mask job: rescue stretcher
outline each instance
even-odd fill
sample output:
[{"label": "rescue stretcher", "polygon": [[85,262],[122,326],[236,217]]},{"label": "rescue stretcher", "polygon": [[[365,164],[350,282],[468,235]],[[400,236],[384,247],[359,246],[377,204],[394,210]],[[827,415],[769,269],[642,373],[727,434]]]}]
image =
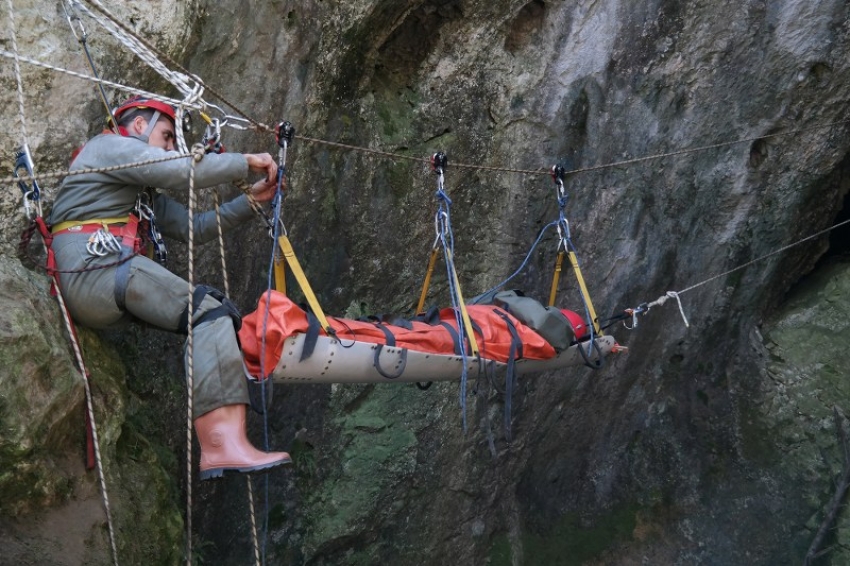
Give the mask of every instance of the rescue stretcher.
[{"label": "rescue stretcher", "polygon": [[268,295],[270,307],[266,313],[266,294],[261,299],[258,309],[245,317],[239,335],[247,368],[256,378],[264,374],[279,383],[361,383],[422,382],[460,380],[464,374],[475,376],[480,371],[503,373],[511,366],[517,375],[521,375],[583,365],[600,366],[604,357],[620,348],[613,337],[600,334],[558,352],[539,335],[510,315],[493,306],[469,306],[481,349],[480,358],[458,353],[457,328],[452,309],[442,309],[438,323],[414,322],[401,326],[376,322],[328,317],[334,332],[331,336],[310,320],[309,315],[283,294],[273,291]]}]

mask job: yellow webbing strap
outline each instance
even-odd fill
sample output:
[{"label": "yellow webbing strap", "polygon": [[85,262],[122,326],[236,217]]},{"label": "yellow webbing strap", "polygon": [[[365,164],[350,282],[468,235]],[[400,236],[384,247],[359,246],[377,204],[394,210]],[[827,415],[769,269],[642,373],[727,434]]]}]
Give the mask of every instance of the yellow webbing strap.
[{"label": "yellow webbing strap", "polygon": [[436,262],[438,252],[438,248],[434,247],[431,252],[427,270],[418,304],[414,314],[420,314],[424,312],[424,307],[431,278]]},{"label": "yellow webbing strap", "polygon": [[[472,356],[479,357],[479,351],[471,322],[461,291],[459,282],[456,271],[452,269],[452,276],[453,278],[458,300],[464,326],[469,342]],[[450,250],[446,249],[446,253],[448,257],[450,265],[453,265],[453,262]]]},{"label": "yellow webbing strap", "polygon": [[562,265],[565,253],[563,252],[559,252],[557,258],[555,267],[553,277],[550,293],[548,306],[554,306],[557,294],[557,290],[559,282],[562,269]]},{"label": "yellow webbing strap", "polygon": [[285,260],[283,256],[276,254],[273,265],[273,272],[275,284],[275,290],[283,294],[286,294],[285,265]]},{"label": "yellow webbing strap", "polygon": [[576,276],[582,295],[585,299],[594,329],[597,335],[602,335],[597,316],[589,295],[586,285],[579,267],[577,258],[574,252],[570,251],[568,255]]},{"label": "yellow webbing strap", "polygon": [[287,236],[279,236],[278,242],[284,258],[288,263],[307,300],[314,314],[325,331],[330,333],[332,329],[327,320],[315,294],[314,293],[296,257],[290,241]]},{"label": "yellow webbing strap", "polygon": [[102,224],[106,225],[113,224],[127,223],[129,219],[128,215],[123,217],[105,218],[101,218],[78,221],[67,221],[56,224],[51,227],[51,232],[55,233],[75,227],[84,225],[95,224]]}]

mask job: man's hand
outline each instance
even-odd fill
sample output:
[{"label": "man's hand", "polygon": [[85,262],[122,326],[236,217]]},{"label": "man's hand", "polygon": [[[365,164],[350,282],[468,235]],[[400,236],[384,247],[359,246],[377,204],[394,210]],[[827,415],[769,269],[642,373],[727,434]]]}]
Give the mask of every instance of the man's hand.
[{"label": "man's hand", "polygon": [[[266,174],[266,178],[253,184],[250,192],[255,199],[260,202],[267,202],[273,199],[276,190],[278,166],[270,154],[264,153],[262,154],[244,154],[250,170],[256,172]],[[285,181],[282,188],[285,188]]]},{"label": "man's hand", "polygon": [[260,154],[244,154],[248,164],[249,169],[252,171],[266,174],[266,180],[271,182],[276,180],[278,166],[270,154],[266,153]]},{"label": "man's hand", "polygon": [[[276,178],[270,181],[267,179],[260,180],[253,184],[250,190],[251,195],[259,202],[267,202],[273,200],[276,190],[277,183]],[[282,180],[282,190],[286,190],[286,181],[284,177]]]}]

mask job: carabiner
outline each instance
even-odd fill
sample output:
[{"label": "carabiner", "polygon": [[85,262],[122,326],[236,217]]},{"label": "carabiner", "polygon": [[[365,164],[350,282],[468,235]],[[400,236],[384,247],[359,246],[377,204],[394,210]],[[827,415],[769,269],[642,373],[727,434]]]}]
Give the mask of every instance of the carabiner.
[{"label": "carabiner", "polygon": [[[73,35],[79,43],[85,43],[87,39],[87,34],[75,5],[78,3],[73,0],[62,1],[62,6]],[[79,27],[80,35],[78,35],[74,23]]]},{"label": "carabiner", "polygon": [[114,235],[104,228],[101,228],[90,236],[87,242],[86,248],[89,254],[100,257],[108,255],[111,253],[117,253],[121,251],[121,245]]},{"label": "carabiner", "polygon": [[[17,183],[23,194],[23,203],[26,214],[28,218],[32,218],[32,210],[29,202],[35,202],[37,206],[37,211],[39,216],[41,215],[40,190],[34,172],[34,166],[28,146],[24,143],[15,154],[15,163],[13,172],[13,176],[19,179]],[[27,183],[24,178],[31,181],[31,185]]]}]

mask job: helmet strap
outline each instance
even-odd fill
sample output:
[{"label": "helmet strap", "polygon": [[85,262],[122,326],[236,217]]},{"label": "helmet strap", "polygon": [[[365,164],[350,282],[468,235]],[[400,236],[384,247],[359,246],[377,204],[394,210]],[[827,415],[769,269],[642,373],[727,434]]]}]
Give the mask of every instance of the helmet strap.
[{"label": "helmet strap", "polygon": [[151,134],[153,130],[161,115],[161,111],[155,110],[148,124],[146,129],[143,134],[134,136],[141,141],[148,143]]}]

